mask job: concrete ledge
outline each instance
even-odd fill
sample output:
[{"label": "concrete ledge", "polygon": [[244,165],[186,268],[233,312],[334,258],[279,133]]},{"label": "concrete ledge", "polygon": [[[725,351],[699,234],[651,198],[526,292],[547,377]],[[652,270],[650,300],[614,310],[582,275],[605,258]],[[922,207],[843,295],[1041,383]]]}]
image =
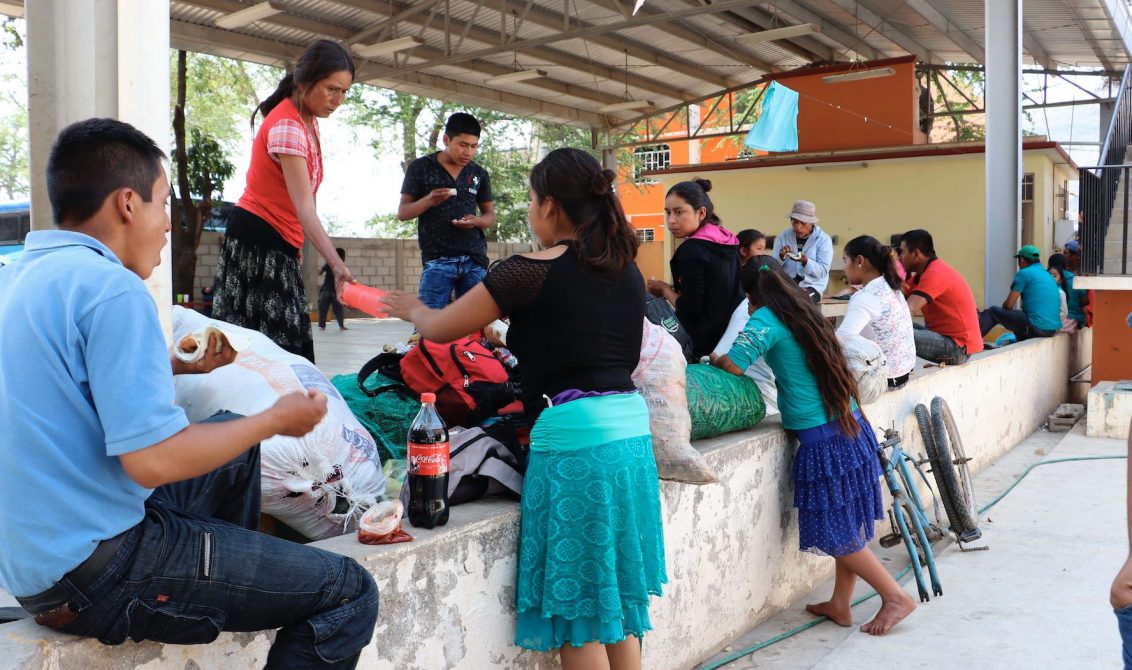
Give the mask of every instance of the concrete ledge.
[{"label": "concrete ledge", "polygon": [[1097,383],[1088,393],[1086,433],[1089,437],[1097,437],[1125,439],[1129,436],[1129,423],[1132,418],[1132,381],[1116,382],[1106,381]]},{"label": "concrete ledge", "polygon": [[[662,482],[669,583],[664,597],[655,601],[650,614],[655,628],[644,645],[644,667],[655,669],[687,668],[786,607],[832,574],[833,561],[800,552],[789,471],[793,447],[775,416],[754,429],[696,443],[720,478],[720,484],[702,487]],[[554,656],[523,651],[513,645],[518,505],[503,501],[485,501],[453,508],[449,526],[435,531],[413,530],[416,542],[377,548],[358,544],[352,535],[321,541],[317,546],[356,558],[374,574],[381,593],[381,613],[373,644],[364,651],[360,667],[377,669],[492,668],[557,668]],[[923,453],[912,408],[939,394],[948,400],[976,472],[1039,428],[1058,404],[1065,401],[1076,355],[1071,336],[1064,334],[979,354],[964,366],[916,370],[909,385],[864,408],[876,428],[893,425],[902,432],[908,450]],[[0,655],[6,667],[123,669],[130,668],[261,668],[273,633],[225,634],[209,646],[186,647],[128,643],[116,648],[53,633],[26,621],[0,626]]]}]

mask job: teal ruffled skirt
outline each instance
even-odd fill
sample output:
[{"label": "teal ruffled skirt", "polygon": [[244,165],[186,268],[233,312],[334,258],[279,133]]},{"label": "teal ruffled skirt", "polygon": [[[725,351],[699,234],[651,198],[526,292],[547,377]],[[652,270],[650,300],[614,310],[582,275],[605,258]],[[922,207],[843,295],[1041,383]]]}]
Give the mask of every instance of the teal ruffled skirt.
[{"label": "teal ruffled skirt", "polygon": [[640,638],[652,627],[648,616],[649,596],[659,596],[666,577],[658,480],[645,402],[638,393],[580,399],[543,411],[531,433],[531,452],[522,495],[520,549],[516,602],[518,613],[515,643],[524,648],[543,651],[595,642],[612,645],[630,635]]}]

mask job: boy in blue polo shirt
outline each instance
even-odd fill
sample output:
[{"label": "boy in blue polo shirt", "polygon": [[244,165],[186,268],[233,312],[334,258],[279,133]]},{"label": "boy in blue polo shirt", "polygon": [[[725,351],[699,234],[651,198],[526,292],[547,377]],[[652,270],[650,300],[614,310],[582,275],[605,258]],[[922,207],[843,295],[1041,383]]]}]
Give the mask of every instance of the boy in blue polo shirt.
[{"label": "boy in blue polo shirt", "polygon": [[47,188],[58,230],[31,232],[21,261],[0,270],[0,392],[0,460],[7,470],[0,480],[0,586],[14,595],[39,625],[117,645],[128,638],[182,644],[210,643],[222,630],[247,631],[280,628],[266,662],[268,667],[351,668],[372,636],[377,610],[377,591],[371,576],[351,559],[259,534],[259,441],[277,434],[301,436],[311,431],[326,413],[326,398],[317,391],[286,396],[260,415],[190,425],[183,410],[174,404],[173,373],[207,372],[235,358],[219,339],[210,341],[205,363],[188,368],[170,360],[152,298],[143,284],[158,264],[170,225],[166,207],[170,192],[159,147],[132,126],[110,119],[90,119],[65,128],[52,149],[47,170]]},{"label": "boy in blue polo shirt", "polygon": [[[984,337],[997,323],[1016,334],[1018,341],[1036,337],[1051,337],[1061,328],[1059,289],[1056,282],[1041,265],[1039,249],[1033,245],[1024,245],[1015,256],[1020,269],[1015,277],[1009,294],[1001,307],[993,306],[979,313],[979,322],[981,333]],[[1022,309],[1015,309],[1018,298],[1022,298]]]}]

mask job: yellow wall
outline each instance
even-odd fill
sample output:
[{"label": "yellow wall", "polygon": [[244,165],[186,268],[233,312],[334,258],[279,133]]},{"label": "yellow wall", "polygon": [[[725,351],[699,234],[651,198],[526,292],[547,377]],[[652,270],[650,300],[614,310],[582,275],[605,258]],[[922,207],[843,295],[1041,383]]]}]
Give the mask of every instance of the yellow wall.
[{"label": "yellow wall", "polygon": [[[985,175],[983,154],[868,160],[868,168],[806,170],[804,166],[744,168],[704,172],[713,181],[712,199],[727,228],[734,231],[753,227],[773,237],[787,227],[787,214],[796,198],[815,201],[822,228],[838,238],[834,251],[834,270],[842,268],[842,246],[855,236],[869,233],[887,245],[890,235],[924,227],[932,233],[938,255],[966,276],[977,301],[982,307],[984,280],[984,249]],[[1035,173],[1035,223],[1043,258],[1049,254],[1052,235],[1054,163],[1050,154],[1044,151],[1024,151],[1024,171]],[[659,176],[666,187],[696,174],[692,172]],[[996,251],[1003,263],[1013,264],[1014,249]],[[831,281],[830,293],[840,288]]]}]

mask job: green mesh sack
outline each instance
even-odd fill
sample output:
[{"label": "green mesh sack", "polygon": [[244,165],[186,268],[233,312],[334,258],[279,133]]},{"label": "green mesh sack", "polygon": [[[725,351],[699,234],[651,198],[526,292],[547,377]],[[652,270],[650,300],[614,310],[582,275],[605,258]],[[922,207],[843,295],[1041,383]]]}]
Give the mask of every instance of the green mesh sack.
[{"label": "green mesh sack", "polygon": [[356,375],[340,375],[332,378],[332,383],[341,395],[354,415],[373,437],[379,448],[382,464],[390,458],[406,459],[407,438],[410,426],[421,406],[419,400],[402,384],[375,372],[367,380],[367,388],[372,389],[390,388],[371,398],[359,389]]},{"label": "green mesh sack", "polygon": [[686,376],[687,380],[686,389],[692,427],[691,440],[697,440],[755,427],[765,416],[766,406],[755,381],[745,375],[737,376],[707,364],[692,364],[687,366]]}]

